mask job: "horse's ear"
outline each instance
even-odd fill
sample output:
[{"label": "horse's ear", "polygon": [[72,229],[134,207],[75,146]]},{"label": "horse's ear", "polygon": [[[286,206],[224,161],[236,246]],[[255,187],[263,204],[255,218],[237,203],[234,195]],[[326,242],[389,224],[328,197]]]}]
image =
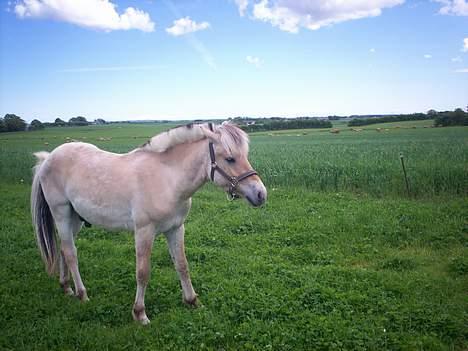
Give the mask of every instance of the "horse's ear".
[{"label": "horse's ear", "polygon": [[220,134],[215,132],[211,131],[207,125],[200,125],[200,127],[206,137],[211,141],[215,143],[220,141]]}]

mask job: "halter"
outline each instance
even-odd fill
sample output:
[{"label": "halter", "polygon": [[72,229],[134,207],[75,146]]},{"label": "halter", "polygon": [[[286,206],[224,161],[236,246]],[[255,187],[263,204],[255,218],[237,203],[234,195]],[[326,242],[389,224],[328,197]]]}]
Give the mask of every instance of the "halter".
[{"label": "halter", "polygon": [[[209,148],[211,163],[211,169],[210,178],[214,183],[214,176],[216,171],[226,179],[229,183],[229,189],[228,194],[230,201],[238,197],[239,197],[236,192],[237,187],[240,182],[248,177],[259,174],[256,171],[252,169],[236,177],[230,175],[220,167],[218,165],[215,159],[215,155],[213,143],[210,140],[209,144]],[[209,128],[213,133],[213,124],[209,122]]]}]

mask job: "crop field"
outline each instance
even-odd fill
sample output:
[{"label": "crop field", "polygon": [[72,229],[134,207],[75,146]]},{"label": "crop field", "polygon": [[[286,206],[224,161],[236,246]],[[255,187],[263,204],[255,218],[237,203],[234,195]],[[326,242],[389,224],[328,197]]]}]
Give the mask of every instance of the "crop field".
[{"label": "crop field", "polygon": [[[35,242],[29,212],[32,152],[52,149],[69,140],[82,140],[114,152],[127,152],[171,125],[113,125],[47,129],[41,132],[0,133],[0,350],[395,350],[466,350],[468,317],[468,127],[429,128],[431,120],[366,126],[355,132],[341,123],[338,134],[324,130],[290,130],[251,134],[251,162],[260,174],[269,192],[267,205],[255,210],[242,201],[229,202],[221,191],[208,184],[195,195],[192,209],[186,224],[186,250],[194,286],[204,306],[193,310],[182,303],[180,286],[163,237],[156,239],[152,256],[152,274],[146,297],[146,310],[152,324],[144,328],[133,321],[131,312],[136,286],[133,236],[127,232],[107,232],[96,227],[83,228],[77,241],[80,270],[90,298],[86,305],[61,293],[57,278],[47,277]],[[409,184],[408,195],[399,154],[404,158]]]}]

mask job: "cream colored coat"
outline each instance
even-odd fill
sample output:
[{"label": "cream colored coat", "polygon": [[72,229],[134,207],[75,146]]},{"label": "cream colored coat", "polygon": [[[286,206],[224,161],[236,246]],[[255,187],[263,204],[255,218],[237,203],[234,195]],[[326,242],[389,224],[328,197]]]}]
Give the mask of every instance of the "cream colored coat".
[{"label": "cream colored coat", "polygon": [[[248,139],[246,134],[233,125],[224,124],[216,127],[212,133],[206,125],[190,125],[177,128],[153,137],[146,145],[126,154],[117,154],[104,151],[90,144],[82,143],[70,143],[59,146],[50,154],[42,152],[36,154],[39,161],[36,167],[31,198],[33,221],[40,250],[49,272],[54,271],[57,261],[60,269],[60,283],[67,294],[74,293],[69,286],[69,271],[73,278],[77,296],[84,302],[88,299],[86,290],[80,276],[74,238],[82,226],[83,221],[108,229],[125,229],[135,231],[137,290],[132,314],[135,320],[145,324],[150,322],[145,313],[144,296],[150,273],[150,255],[155,234],[164,233],[168,241],[168,247],[181,281],[184,302],[197,306],[197,296],[191,284],[184,247],[184,222],[190,210],[192,196],[209,178],[211,167],[208,145],[209,141],[214,143],[217,163],[230,174],[236,176],[251,169],[248,159]],[[240,183],[237,189],[238,194],[246,198],[251,205],[258,206],[266,202],[266,189],[258,176],[251,176]],[[214,181],[227,191],[229,184],[225,179],[217,174]],[[53,224],[55,224],[60,240],[60,251],[54,239]]]}]

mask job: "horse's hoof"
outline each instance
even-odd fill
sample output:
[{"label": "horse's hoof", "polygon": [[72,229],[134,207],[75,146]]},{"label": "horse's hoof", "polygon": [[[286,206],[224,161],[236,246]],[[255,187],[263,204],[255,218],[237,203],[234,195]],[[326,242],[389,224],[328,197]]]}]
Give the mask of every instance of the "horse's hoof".
[{"label": "horse's hoof", "polygon": [[72,296],[74,295],[73,289],[67,284],[69,283],[60,283],[60,287],[61,287],[65,295]]},{"label": "horse's hoof", "polygon": [[197,308],[204,307],[203,305],[198,298],[199,297],[195,297],[195,298],[191,300],[187,300],[183,299],[184,304],[188,306],[189,307],[193,308]]},{"label": "horse's hoof", "polygon": [[77,292],[77,295],[76,295],[81,302],[84,303],[89,301],[89,298],[88,298],[86,290],[81,290]]},{"label": "horse's hoof", "polygon": [[142,320],[140,320],[138,321],[142,324],[140,325],[146,325],[150,324],[150,320],[146,317]]},{"label": "horse's hoof", "polygon": [[150,320],[149,319],[144,311],[143,312],[135,313],[134,309],[133,311],[132,309],[132,315],[134,320],[142,325],[146,325],[150,324]]}]

